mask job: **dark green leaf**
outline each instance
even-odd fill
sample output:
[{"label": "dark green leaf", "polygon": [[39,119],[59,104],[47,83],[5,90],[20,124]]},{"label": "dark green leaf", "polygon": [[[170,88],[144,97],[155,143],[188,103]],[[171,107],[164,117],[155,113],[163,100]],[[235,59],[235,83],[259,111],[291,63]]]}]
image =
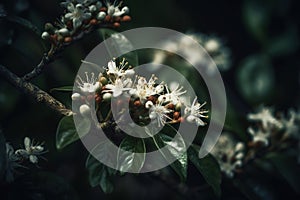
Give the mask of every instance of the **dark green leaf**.
[{"label": "dark green leaf", "polygon": [[[153,140],[156,147],[161,153],[163,157],[167,162],[171,163],[170,165],[175,172],[179,175],[181,181],[185,181],[187,177],[187,157],[186,146],[184,141],[181,135],[177,131],[177,137],[178,138],[174,139],[162,133],[157,134],[152,137]],[[153,135],[150,131],[149,136]],[[163,149],[162,149],[165,145],[167,147]],[[172,160],[176,160],[173,163]]]},{"label": "dark green leaf", "polygon": [[220,187],[222,179],[220,168],[217,162],[211,155],[207,155],[206,157],[200,159],[198,156],[200,148],[196,145],[192,145],[188,150],[188,157],[191,162],[192,162],[202,175],[206,181],[213,189],[216,195],[219,197],[221,196],[221,189]]},{"label": "dark green leaf", "polygon": [[[56,134],[56,145],[57,149],[62,149],[68,145],[78,140],[79,138],[72,116],[64,116],[59,123]],[[84,118],[77,123],[77,130],[78,128],[80,134],[82,134],[81,137],[85,135],[85,134],[89,132],[91,126],[91,122],[88,119]]]},{"label": "dark green leaf", "polygon": [[118,169],[122,172],[132,171],[133,172],[139,172],[143,166],[145,161],[145,159],[146,153],[145,155],[146,149],[145,144],[143,139],[137,138],[135,138],[127,136],[121,143],[119,148],[118,155]]},{"label": "dark green leaf", "polygon": [[[111,181],[111,176],[116,174],[116,170],[110,168],[104,165],[91,155],[90,154],[86,162],[86,168],[88,169],[89,175],[89,181],[91,186],[94,187],[98,186],[99,185],[105,193],[111,193],[113,190],[113,185]],[[98,148],[97,152],[99,150]]]},{"label": "dark green leaf", "polygon": [[73,90],[73,86],[64,86],[62,87],[54,88],[50,90],[51,94],[53,91],[64,92],[72,92]]},{"label": "dark green leaf", "polygon": [[0,180],[2,180],[4,173],[6,169],[6,144],[5,139],[1,130],[0,131]]},{"label": "dark green leaf", "polygon": [[121,51],[122,52],[129,51],[128,53],[121,53],[121,59],[124,58],[128,61],[129,65],[134,66],[132,67],[138,66],[138,56],[136,52],[134,51],[130,52],[133,48],[133,47],[130,41],[123,35],[122,34],[110,29],[102,29],[99,31],[103,38],[105,40],[109,38],[113,38],[112,42],[108,43],[107,41],[105,42],[104,42],[107,48],[107,50],[111,58],[116,57],[116,55],[119,55]]},{"label": "dark green leaf", "polygon": [[15,16],[6,16],[5,19],[10,22],[15,23],[30,30],[36,34],[36,35],[40,37],[41,35],[41,31],[34,25],[29,21],[23,18]]},{"label": "dark green leaf", "polygon": [[297,162],[297,158],[285,154],[275,153],[271,153],[266,156],[266,157],[274,166],[285,180],[286,180],[297,193],[300,194],[300,178],[299,180],[300,169],[299,165]]}]

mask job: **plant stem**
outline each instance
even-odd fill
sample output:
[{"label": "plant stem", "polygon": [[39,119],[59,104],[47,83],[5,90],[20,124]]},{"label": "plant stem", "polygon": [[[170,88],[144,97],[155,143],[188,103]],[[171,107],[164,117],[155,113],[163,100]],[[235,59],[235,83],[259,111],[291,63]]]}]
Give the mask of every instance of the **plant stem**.
[{"label": "plant stem", "polygon": [[46,92],[42,90],[35,85],[29,82],[25,81],[21,78],[7,69],[7,68],[1,65],[0,66],[0,76],[1,76],[5,79],[11,84],[18,89],[28,95],[34,98],[37,102],[42,103],[46,105],[52,109],[64,115],[69,116],[73,114],[73,112],[65,107],[65,105],[64,105]]}]

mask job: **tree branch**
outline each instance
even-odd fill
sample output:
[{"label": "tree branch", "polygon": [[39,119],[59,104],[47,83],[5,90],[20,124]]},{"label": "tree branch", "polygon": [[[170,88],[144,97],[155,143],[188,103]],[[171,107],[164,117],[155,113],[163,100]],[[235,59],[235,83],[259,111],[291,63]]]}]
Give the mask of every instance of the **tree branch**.
[{"label": "tree branch", "polygon": [[0,66],[0,76],[1,76],[5,79],[11,84],[18,89],[26,94],[33,97],[37,102],[42,103],[46,105],[52,109],[64,115],[68,116],[72,115],[72,111],[68,109],[60,102],[46,92],[29,82],[25,81],[21,78],[7,69],[7,68],[1,65]]}]

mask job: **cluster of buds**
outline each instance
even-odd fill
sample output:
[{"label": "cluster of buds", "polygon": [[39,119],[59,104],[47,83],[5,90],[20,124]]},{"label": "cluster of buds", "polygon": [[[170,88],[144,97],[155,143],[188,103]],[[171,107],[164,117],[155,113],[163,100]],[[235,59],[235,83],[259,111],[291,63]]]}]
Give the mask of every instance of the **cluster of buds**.
[{"label": "cluster of buds", "polygon": [[[129,104],[129,109],[132,120],[137,124],[144,125],[152,121],[159,127],[163,126],[167,123],[171,124],[178,123],[185,121],[201,126],[207,124],[201,119],[209,117],[205,114],[209,112],[203,109],[204,104],[206,103],[200,104],[195,97],[192,103],[186,101],[188,98],[183,95],[187,92],[178,84],[170,88],[163,82],[158,83],[157,77],[153,74],[148,80],[144,77],[136,75],[134,70],[124,59],[118,63],[113,60],[109,61],[105,71],[101,73],[96,77],[92,72],[90,76],[86,71],[86,77],[84,81],[80,75],[77,79],[78,92],[73,93],[72,100],[79,103],[79,112],[84,116],[90,115],[91,111],[91,100],[93,99],[96,103],[97,110],[96,113],[100,112],[103,107],[114,98],[118,98],[117,105],[115,106],[125,106]],[[122,113],[120,113],[120,119],[113,119],[116,120],[127,120],[122,118]],[[97,117],[101,123],[107,121],[101,121],[101,117]],[[82,61],[89,64],[94,65],[94,63],[90,63]],[[105,119],[111,120],[111,119],[105,116]]]},{"label": "cluster of buds", "polygon": [[211,153],[216,159],[218,162],[220,166],[221,171],[229,178],[232,178],[236,172],[240,170],[244,163],[245,151],[245,147],[244,143],[236,141],[229,133],[224,132],[219,138],[218,142],[217,143],[212,150]]},{"label": "cluster of buds", "polygon": [[130,16],[128,16],[129,10],[128,6],[122,7],[121,3],[117,4],[115,3],[105,2],[104,4],[98,0],[66,0],[66,1],[61,3],[61,4],[65,10],[65,14],[61,17],[59,21],[54,24],[48,23],[45,24],[45,31],[43,32],[41,37],[46,40],[50,40],[52,44],[56,46],[60,44],[67,44],[71,42],[75,39],[81,38],[84,34],[89,32],[97,26],[101,25],[103,27],[111,27],[115,28],[119,27],[121,22],[126,22],[131,20]]}]

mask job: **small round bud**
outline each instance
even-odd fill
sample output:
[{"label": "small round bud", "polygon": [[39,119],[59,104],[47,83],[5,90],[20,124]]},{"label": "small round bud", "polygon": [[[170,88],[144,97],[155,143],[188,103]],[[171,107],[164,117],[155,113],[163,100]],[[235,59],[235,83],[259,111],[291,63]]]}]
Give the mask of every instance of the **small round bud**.
[{"label": "small round bud", "polygon": [[78,93],[74,93],[73,95],[72,93],[71,99],[74,101],[76,101],[81,99],[81,95]]},{"label": "small round bud", "polygon": [[65,43],[69,43],[72,42],[72,38],[70,37],[65,37],[64,40]]},{"label": "small round bud", "polygon": [[97,16],[97,19],[100,20],[104,20],[106,17],[106,13],[104,12],[99,12]]},{"label": "small round bud", "polygon": [[179,119],[180,113],[178,112],[174,112],[173,117],[175,120]]},{"label": "small round bud", "polygon": [[220,46],[218,41],[214,39],[212,39],[208,40],[205,44],[205,46],[204,46],[207,51],[213,53],[213,52],[217,52],[219,50]]},{"label": "small round bud", "polygon": [[155,112],[151,112],[149,115],[149,118],[153,120],[154,118],[155,120],[157,116]]},{"label": "small round bud", "polygon": [[180,111],[182,107],[182,103],[180,102],[178,102],[175,106],[175,110],[178,111]]},{"label": "small round bud", "polygon": [[134,101],[134,106],[138,106],[137,107],[141,105],[141,101],[137,100],[138,101]]},{"label": "small round bud", "polygon": [[95,25],[99,22],[95,19],[91,19],[89,23],[92,25]]},{"label": "small round bud", "polygon": [[86,104],[84,104],[80,106],[79,110],[82,116],[89,116],[91,112],[90,107]]},{"label": "small round bud", "polygon": [[239,152],[244,150],[245,149],[245,145],[241,142],[238,142],[235,147],[235,151]]},{"label": "small round bud", "polygon": [[128,14],[130,10],[128,10],[130,9],[126,6],[122,8],[122,11],[124,14]]},{"label": "small round bud", "polygon": [[99,81],[102,85],[106,85],[108,82],[107,78],[102,76],[103,77],[100,77]]},{"label": "small round bud", "polygon": [[98,8],[94,5],[90,5],[92,6],[89,6],[89,11],[91,12],[95,12],[97,9]]},{"label": "small round bud", "polygon": [[189,115],[186,119],[186,121],[190,123],[194,123],[195,121],[195,117],[193,115]]},{"label": "small round bud", "polygon": [[110,93],[106,93],[104,94],[103,95],[103,100],[106,101],[106,102],[111,100],[112,96],[112,94]]},{"label": "small round bud", "polygon": [[54,28],[52,24],[50,23],[46,23],[44,27],[45,30],[48,31],[53,31]]},{"label": "small round bud", "polygon": [[127,15],[125,15],[122,19],[121,21],[126,22],[131,21],[131,17]]},{"label": "small round bud", "polygon": [[68,29],[66,28],[61,28],[63,29],[59,29],[58,32],[60,34],[63,36],[68,36],[70,33]]},{"label": "small round bud", "polygon": [[120,23],[116,22],[112,25],[116,28],[120,27]]},{"label": "small round bud", "polygon": [[145,108],[150,109],[153,105],[152,101],[147,101],[145,105]]},{"label": "small round bud", "polygon": [[43,32],[41,36],[41,38],[45,40],[50,38],[50,34],[47,32]]},{"label": "small round bud", "polygon": [[244,153],[240,153],[242,152],[238,153],[235,157],[238,161],[239,160],[243,159],[244,155]]}]

